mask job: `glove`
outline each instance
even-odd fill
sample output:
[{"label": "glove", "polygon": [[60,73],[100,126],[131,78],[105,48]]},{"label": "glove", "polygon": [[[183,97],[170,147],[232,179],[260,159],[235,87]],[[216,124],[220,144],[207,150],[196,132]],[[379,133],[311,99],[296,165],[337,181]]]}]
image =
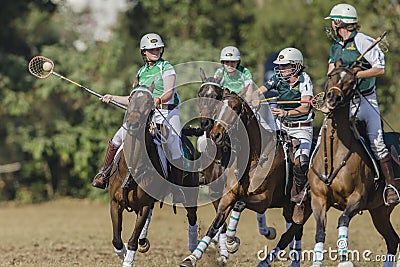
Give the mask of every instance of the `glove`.
[{"label": "glove", "polygon": [[350,67],[350,68],[352,71],[354,75],[356,75],[358,71],[359,72],[361,70],[362,66],[362,62],[358,60],[354,62]]}]

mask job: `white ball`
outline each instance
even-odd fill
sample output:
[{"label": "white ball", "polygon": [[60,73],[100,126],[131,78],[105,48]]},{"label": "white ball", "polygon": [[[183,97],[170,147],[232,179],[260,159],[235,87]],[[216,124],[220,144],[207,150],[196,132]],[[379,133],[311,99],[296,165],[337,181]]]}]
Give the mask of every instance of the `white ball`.
[{"label": "white ball", "polygon": [[49,62],[44,62],[42,67],[44,71],[49,72],[52,68],[52,64]]}]

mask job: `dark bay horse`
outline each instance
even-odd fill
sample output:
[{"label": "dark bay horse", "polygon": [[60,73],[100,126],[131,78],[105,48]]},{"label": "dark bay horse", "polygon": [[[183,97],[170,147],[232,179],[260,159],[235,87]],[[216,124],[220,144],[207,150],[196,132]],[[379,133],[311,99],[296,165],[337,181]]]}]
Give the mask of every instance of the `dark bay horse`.
[{"label": "dark bay horse", "polygon": [[[222,98],[224,95],[229,93],[228,89],[223,89],[220,84],[220,79],[212,77],[206,77],[204,70],[200,67],[200,75],[202,82],[198,92],[200,113],[200,128],[204,130],[204,138],[210,138],[210,132],[214,124],[212,117],[217,104]],[[202,170],[205,177],[205,181],[209,188],[209,195],[215,209],[217,212],[218,204],[223,192],[225,182],[224,173],[231,157],[231,148],[229,142],[226,142],[223,146],[217,146],[215,158]],[[218,240],[220,248],[220,261],[225,262],[229,256],[228,252],[234,253],[238,250],[240,243],[238,238],[226,237],[226,223],[224,223],[219,234],[216,235],[213,240]],[[274,239],[276,236],[276,230],[272,227],[268,227],[263,223],[259,223],[260,233],[267,233],[263,235],[268,239]],[[263,214],[259,214],[257,217],[263,216]],[[208,154],[207,150],[203,153]],[[203,143],[207,140],[203,139]],[[265,215],[263,220],[265,223]]]},{"label": "dark bay horse", "polygon": [[[116,255],[124,261],[123,266],[133,266],[136,251],[145,252],[149,249],[149,243],[146,237],[147,229],[151,215],[151,210],[157,200],[163,200],[166,195],[170,193],[169,189],[171,185],[165,178],[166,173],[159,155],[157,146],[154,142],[156,127],[151,119],[154,112],[152,93],[154,86],[149,88],[141,86],[134,88],[131,94],[124,122],[127,132],[124,144],[124,151],[113,167],[110,179],[110,210],[112,222],[113,234],[112,242]],[[190,226],[196,226],[196,232],[188,235],[194,240],[189,240],[189,248],[192,252],[197,244],[197,215],[198,173],[186,172],[184,180],[184,188],[191,188],[190,194],[186,194],[186,201],[184,205],[187,211],[187,218]],[[122,216],[125,209],[129,211],[134,211],[137,216],[135,226],[126,248],[121,238],[122,226]],[[194,157],[194,149],[188,139],[182,138],[189,146],[184,146],[190,153],[185,153],[192,161]]]},{"label": "dark bay horse", "polygon": [[[375,172],[372,160],[353,132],[354,128],[349,118],[350,102],[356,92],[355,85],[356,79],[351,69],[341,67],[337,67],[328,74],[325,90],[325,100],[322,110],[325,116],[317,147],[312,156],[308,176],[311,192],[311,203],[316,223],[316,229],[313,266],[322,266],[324,245],[326,235],[325,231],[328,209],[332,207],[343,211],[338,221],[338,252],[340,259],[339,266],[354,266],[348,256],[348,227],[351,219],[363,210],[367,210],[370,214],[375,227],[385,240],[388,254],[395,255],[399,244],[399,237],[396,233],[390,221],[390,215],[395,206],[385,206],[382,198],[384,186],[384,181],[374,181]],[[392,266],[393,260],[385,263],[385,267]],[[400,135],[396,135],[398,143]],[[400,186],[399,181],[397,181],[397,188]]]},{"label": "dark bay horse", "polygon": [[[235,218],[236,223],[230,223],[229,228],[235,228],[240,216],[240,212],[244,207],[262,214],[269,208],[279,207],[284,209],[285,220],[292,222],[291,226],[281,238],[277,246],[277,251],[285,248],[293,240],[294,235],[302,231],[303,225],[294,224],[292,220],[293,205],[288,194],[286,194],[286,170],[285,157],[282,143],[275,141],[275,131],[271,132],[265,130],[259,126],[257,119],[248,104],[236,94],[232,93],[224,96],[216,109],[213,127],[210,132],[211,138],[217,146],[222,146],[229,137],[234,160],[226,169],[227,173],[222,197],[219,202],[216,216],[206,235],[199,243],[195,251],[181,262],[182,267],[194,266],[201,257],[220,227],[223,225],[229,214],[232,210],[231,218]],[[311,214],[311,209],[309,205],[305,205],[305,221]],[[268,258],[259,266],[267,266]],[[241,203],[242,208],[236,210],[237,203]],[[276,256],[272,255],[270,259]],[[240,129],[239,124],[243,127]],[[235,229],[231,233],[235,233]]]}]

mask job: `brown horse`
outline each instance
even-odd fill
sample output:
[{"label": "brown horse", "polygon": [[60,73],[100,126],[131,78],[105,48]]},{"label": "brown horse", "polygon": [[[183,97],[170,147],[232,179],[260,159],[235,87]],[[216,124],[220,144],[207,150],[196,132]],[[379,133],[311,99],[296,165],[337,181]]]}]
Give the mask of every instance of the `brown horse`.
[{"label": "brown horse", "polygon": [[[149,249],[149,243],[146,237],[147,229],[151,216],[151,210],[157,200],[162,200],[169,192],[171,185],[165,178],[167,172],[163,166],[154,140],[157,130],[151,119],[154,112],[152,93],[154,87],[149,88],[141,86],[134,88],[131,94],[124,123],[127,133],[124,144],[124,151],[113,167],[110,182],[110,209],[113,231],[113,238],[112,242],[116,255],[125,262],[122,266],[133,266],[136,251],[145,252]],[[198,183],[198,173],[186,173],[184,180],[185,189],[190,189],[186,195],[186,201],[185,206],[190,227],[196,226],[196,233],[189,233],[193,240],[189,240],[190,251],[193,251],[197,244],[197,211]],[[125,209],[129,211],[135,211],[137,217],[133,232],[125,248],[121,237],[122,225],[122,214]],[[194,159],[194,148],[188,140],[184,138],[185,143],[190,146],[190,159]],[[189,147],[183,145],[184,149]]]},{"label": "brown horse", "polygon": [[[338,253],[340,257],[340,262],[338,266],[353,266],[348,256],[348,227],[351,219],[363,210],[369,210],[374,226],[384,238],[387,246],[388,254],[396,255],[399,239],[390,221],[390,215],[395,206],[385,206],[382,198],[384,183],[374,181],[375,174],[373,162],[361,143],[354,135],[349,117],[350,103],[356,91],[355,86],[356,79],[351,69],[341,67],[337,67],[328,75],[325,90],[325,101],[322,110],[325,114],[325,119],[320,134],[318,145],[312,156],[308,176],[311,192],[311,203],[316,223],[316,230],[313,266],[322,266],[327,213],[330,206],[343,211],[338,221]],[[392,266],[392,263],[388,263],[383,266]]]},{"label": "brown horse", "polygon": [[[242,98],[235,94],[228,94],[223,97],[221,103],[217,105],[214,120],[214,125],[210,132],[211,139],[219,146],[225,145],[226,139],[230,139],[233,162],[227,165],[227,173],[222,197],[219,203],[216,216],[206,235],[199,243],[195,251],[183,260],[180,266],[195,266],[219,229],[224,223],[230,212],[234,222],[227,227],[233,229],[227,233],[234,237],[237,222],[244,207],[262,214],[267,208],[278,207],[284,208],[284,214],[287,221],[292,221],[293,204],[290,200],[290,196],[286,194],[286,168],[284,151],[281,143],[275,140],[276,133],[267,131],[260,127],[256,118],[250,107]],[[293,239],[294,235],[302,231],[303,226],[293,223],[278,243],[277,249],[284,249]],[[311,214],[311,208],[306,204],[305,213],[305,221]]]},{"label": "brown horse", "polygon": [[[214,124],[212,117],[217,104],[221,100],[224,95],[229,93],[228,89],[223,89],[220,84],[220,80],[216,78],[212,77],[207,78],[203,69],[200,67],[200,75],[202,83],[198,93],[200,113],[200,128],[204,130],[204,138],[210,138],[210,131]],[[217,147],[215,157],[203,170],[206,184],[209,186],[209,195],[215,209],[217,211],[218,205],[223,192],[225,182],[224,173],[231,157],[231,148],[228,141],[224,145]],[[240,244],[238,236],[234,238],[230,237],[227,240],[226,233],[226,223],[224,223],[219,232],[213,239],[214,242],[219,242],[220,250],[220,257],[218,261],[225,262],[229,256],[228,252],[231,253],[235,253],[238,249]],[[271,240],[276,237],[276,232],[275,228],[266,226],[264,214],[257,214],[259,231],[262,235]],[[209,143],[207,149],[203,154],[209,154]]]}]

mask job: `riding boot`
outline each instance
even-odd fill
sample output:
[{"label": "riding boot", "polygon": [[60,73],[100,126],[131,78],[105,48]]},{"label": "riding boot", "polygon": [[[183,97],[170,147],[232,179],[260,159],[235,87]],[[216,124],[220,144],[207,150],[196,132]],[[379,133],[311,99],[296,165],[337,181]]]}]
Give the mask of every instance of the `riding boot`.
[{"label": "riding boot", "polygon": [[[173,164],[171,164],[171,170],[169,176],[169,181],[175,185],[171,185],[171,192],[173,196],[173,200],[172,200],[174,204],[181,203],[185,203],[186,199],[183,190],[179,187],[183,185],[183,172],[179,167],[179,166],[183,166],[182,159],[182,158],[173,161]],[[173,165],[178,165],[176,166]]]},{"label": "riding boot", "polygon": [[308,195],[307,193],[308,187],[305,186],[307,181],[307,177],[304,175],[297,175],[299,176],[294,176],[293,187],[292,185],[291,196],[291,201],[297,203],[303,202],[307,200],[308,199]]},{"label": "riding boot", "polygon": [[385,186],[384,193],[384,199],[385,205],[390,206],[388,205],[400,203],[400,197],[399,192],[396,188],[395,186],[394,175],[391,158],[390,154],[380,160],[380,164],[382,172],[385,178],[386,188]]},{"label": "riding boot", "polygon": [[307,192],[308,188],[306,186],[307,181],[307,177],[305,173],[300,169],[299,165],[295,165],[293,169],[294,176],[293,179],[293,184],[291,192],[291,201],[296,203],[294,206],[293,212],[292,219],[296,224],[302,224],[304,221],[304,206],[305,208],[304,201],[308,200],[307,196]]},{"label": "riding boot", "polygon": [[104,161],[102,166],[99,171],[99,172],[95,177],[92,182],[92,186],[102,189],[104,189],[108,186],[109,174],[111,170],[113,160],[116,153],[118,149],[118,147],[113,144],[111,140],[108,143],[108,145]]}]

